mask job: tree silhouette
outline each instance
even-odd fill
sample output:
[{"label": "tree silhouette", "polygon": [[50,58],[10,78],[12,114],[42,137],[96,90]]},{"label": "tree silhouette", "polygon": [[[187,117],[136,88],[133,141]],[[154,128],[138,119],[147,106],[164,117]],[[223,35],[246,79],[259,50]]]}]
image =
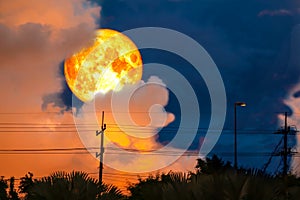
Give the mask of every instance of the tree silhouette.
[{"label": "tree silhouette", "polygon": [[213,155],[212,158],[208,158],[208,156],[205,160],[199,159],[197,159],[197,163],[196,168],[199,173],[208,174],[220,173],[230,169],[232,169],[231,163],[229,162],[224,163],[224,161],[216,155]]},{"label": "tree silhouette", "polygon": [[18,194],[15,189],[14,186],[14,184],[15,178],[13,177],[10,178],[9,191],[9,199],[12,200],[19,200]]},{"label": "tree silhouette", "polygon": [[30,174],[24,177],[24,184],[22,185],[23,191],[27,193],[27,199],[34,200],[119,200],[124,198],[120,190],[114,186],[110,185],[103,184],[94,179],[89,177],[87,173],[83,172],[76,172],[74,171],[70,173],[62,172],[56,172],[39,180],[34,180],[32,185],[32,177]]},{"label": "tree silhouette", "polygon": [[200,162],[201,168],[196,171],[196,173],[176,173],[172,172],[154,177],[149,177],[145,179],[139,179],[138,183],[130,185],[128,189],[130,192],[129,200],[148,200],[152,199],[159,200],[242,200],[294,200],[298,200],[300,195],[300,179],[291,175],[286,177],[274,176],[265,173],[260,170],[250,169],[239,169],[238,171],[234,170],[231,166],[226,163],[222,162],[219,158],[215,157],[216,158],[208,159],[207,163]]},{"label": "tree silhouette", "polygon": [[[144,179],[139,178],[138,180],[139,182],[138,183],[129,185],[128,190],[130,191],[131,195],[128,199],[131,200],[139,200],[162,199],[162,195],[161,180],[159,175],[154,176],[156,177],[150,175],[150,176],[143,180]],[[166,176],[162,176],[166,179],[164,179],[165,182],[168,178]]]},{"label": "tree silhouette", "polygon": [[8,200],[6,189],[8,188],[7,181],[3,179],[5,178],[2,176],[0,178],[0,200]]},{"label": "tree silhouette", "polygon": [[33,173],[29,172],[23,177],[21,177],[20,182],[19,189],[20,193],[25,194],[25,195],[24,199],[27,200],[32,199],[31,194],[30,192],[32,187],[34,186]]}]

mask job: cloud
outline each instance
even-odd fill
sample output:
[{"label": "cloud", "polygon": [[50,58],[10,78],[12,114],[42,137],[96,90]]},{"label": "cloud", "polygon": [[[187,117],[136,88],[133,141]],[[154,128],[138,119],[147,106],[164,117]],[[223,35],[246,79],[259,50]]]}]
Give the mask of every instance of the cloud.
[{"label": "cloud", "polygon": [[[41,107],[43,111],[47,111],[53,109],[59,109],[59,112],[62,113],[67,112],[72,110],[75,113],[79,113],[81,108],[83,104],[83,102],[76,97],[72,92],[68,86],[64,78],[60,81],[61,83],[61,89],[57,91],[50,93],[44,94],[42,98],[42,103]],[[63,77],[64,75],[64,66],[63,62],[60,66],[60,76]]]},{"label": "cloud", "polygon": [[10,112],[15,109],[23,110],[27,105],[32,112],[35,104],[35,110],[40,108],[42,96],[46,94],[56,92],[62,88],[59,75],[59,65],[65,58],[89,43],[93,37],[94,31],[97,27],[97,20],[100,16],[100,7],[83,0],[55,0],[50,2],[46,1],[32,0],[25,2],[21,0],[13,0],[11,1],[0,1],[0,8],[1,17],[0,22],[0,41],[1,45],[0,54],[1,64],[0,68],[1,72],[0,78],[2,82],[0,87],[2,91],[6,90],[11,91],[1,101],[1,108]]},{"label": "cloud", "polygon": [[284,9],[280,9],[278,10],[264,10],[260,12],[259,12],[258,16],[260,17],[267,16],[291,16],[295,14],[290,10]]},{"label": "cloud", "polygon": [[5,24],[11,26],[19,26],[23,24],[31,23],[45,25],[49,25],[53,27],[57,30],[63,28],[67,29],[78,26],[78,24],[87,24],[94,25],[95,21],[99,16],[100,7],[93,5],[89,2],[84,0],[53,0],[49,2],[37,0],[30,0],[26,1],[18,0],[12,0],[10,1],[1,1],[0,6],[2,18],[0,19],[0,23]]},{"label": "cloud", "polygon": [[46,111],[49,104],[52,104],[53,107],[63,108],[66,106],[63,103],[62,99],[58,97],[59,96],[55,93],[50,93],[52,94],[45,95],[43,98],[42,110],[45,111]]},{"label": "cloud", "polygon": [[[26,1],[20,0],[13,0],[9,1],[0,1],[0,47],[0,81],[1,79],[0,90],[5,92],[5,96],[2,96],[0,106],[0,119],[2,123],[22,124],[23,128],[19,128],[17,133],[6,132],[0,135],[0,146],[7,149],[18,148],[36,148],[82,146],[74,127],[68,127],[69,130],[74,130],[74,132],[66,133],[61,129],[60,124],[72,124],[73,118],[70,113],[58,114],[66,104],[64,98],[59,99],[54,93],[64,93],[60,71],[60,64],[65,58],[88,44],[93,37],[100,15],[100,7],[84,0],[53,0],[49,1],[31,0]],[[35,154],[26,156],[22,155],[15,155],[11,156],[1,155],[1,163],[5,163],[0,169],[4,176],[23,176],[28,170],[33,171],[36,176],[45,175],[57,169],[65,170],[76,169],[83,170],[84,164],[74,166],[75,160],[79,159],[78,155],[60,156]],[[81,162],[95,163],[88,154],[84,158],[80,154]],[[25,124],[29,124],[34,126],[28,134],[23,134]],[[38,131],[41,130],[35,127],[40,123],[46,132]],[[51,112],[42,112],[42,108],[47,109]],[[8,112],[8,115],[1,115]],[[44,164],[47,159],[47,165]]]},{"label": "cloud", "polygon": [[[41,148],[78,147],[82,146],[73,123],[73,116],[68,112],[72,107],[71,94],[62,77],[61,64],[64,59],[88,44],[93,37],[94,31],[97,27],[100,11],[100,7],[93,5],[87,1],[79,0],[55,0],[50,2],[42,1],[14,1],[0,2],[0,41],[1,45],[0,54],[1,64],[0,69],[1,91],[9,91],[1,100],[0,111],[12,113],[29,113],[34,115],[20,117],[16,115],[0,117],[3,122],[42,124],[53,132],[40,133],[34,132],[28,135],[20,135],[17,140],[15,135],[11,134],[0,140],[0,145],[4,148]],[[157,129],[166,126],[174,120],[174,115],[165,112],[161,106],[152,106],[152,102],[165,106],[168,101],[168,91],[158,78],[152,76],[149,81],[151,85],[146,85],[137,91],[130,107],[133,113],[143,110],[147,112],[149,108],[154,117],[152,122],[148,112],[132,115],[132,119],[137,124],[131,133],[136,137],[125,135],[113,120],[111,112],[106,115],[106,123],[115,125],[108,127],[108,138],[117,145],[141,151],[161,147],[160,143],[156,141]],[[45,175],[54,170],[69,170],[73,169],[91,171],[97,168],[97,161],[90,155],[85,156],[73,155],[64,156],[48,155],[34,155],[27,157],[20,155],[15,155],[15,161],[11,161],[10,157],[4,157],[2,161],[18,167],[10,168],[3,166],[0,170],[6,175],[21,176],[29,170],[34,172],[38,176]],[[126,163],[124,170],[134,169],[135,165],[142,167],[145,162],[150,163],[148,168],[152,166],[152,162],[163,162],[157,155],[153,160],[142,155],[137,155],[132,162]],[[110,108],[110,99],[108,94],[104,99],[97,98],[99,110]],[[154,136],[144,139],[138,138],[142,126],[150,124],[147,133]],[[95,135],[96,126],[89,130],[93,140],[92,146],[99,146],[99,140]],[[69,124],[67,128],[72,132],[66,134],[63,130],[65,124]],[[81,114],[86,114],[87,105],[83,105]],[[112,159],[121,168],[124,163]],[[112,157],[109,157],[105,158],[109,161]],[[45,159],[47,159],[47,166],[45,166]],[[159,82],[161,85],[152,85]]]},{"label": "cloud", "polygon": [[[123,171],[135,173],[142,173],[151,172],[155,170],[162,169],[176,161],[181,156],[167,156],[163,154],[166,152],[177,152],[177,154],[185,152],[187,149],[178,149],[171,145],[167,146],[163,146],[157,139],[160,128],[164,127],[176,119],[172,113],[165,112],[163,108],[168,103],[169,97],[169,93],[164,83],[159,78],[152,76],[147,82],[141,81],[134,85],[127,85],[121,91],[104,95],[101,94],[97,95],[95,101],[83,105],[80,115],[75,117],[75,123],[79,124],[78,131],[83,144],[87,147],[98,147],[100,138],[95,133],[96,128],[90,131],[86,130],[85,125],[94,124],[100,128],[102,118],[101,111],[105,111],[105,122],[107,125],[105,132],[105,146],[106,150],[105,159],[105,163],[108,167]],[[195,158],[192,159],[195,163]]]}]

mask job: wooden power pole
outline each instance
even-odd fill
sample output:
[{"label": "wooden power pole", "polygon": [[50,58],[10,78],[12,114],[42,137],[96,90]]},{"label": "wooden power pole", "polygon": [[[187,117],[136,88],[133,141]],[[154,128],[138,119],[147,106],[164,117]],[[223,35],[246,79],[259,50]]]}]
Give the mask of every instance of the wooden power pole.
[{"label": "wooden power pole", "polygon": [[100,153],[97,152],[96,155],[96,157],[100,157],[99,162],[100,160],[99,167],[99,182],[102,183],[103,169],[103,163],[104,147],[103,148],[104,140],[104,132],[106,129],[106,124],[104,122],[104,111],[102,111],[102,120],[101,131],[96,130],[96,135],[97,137],[100,133],[101,134],[100,145]]}]

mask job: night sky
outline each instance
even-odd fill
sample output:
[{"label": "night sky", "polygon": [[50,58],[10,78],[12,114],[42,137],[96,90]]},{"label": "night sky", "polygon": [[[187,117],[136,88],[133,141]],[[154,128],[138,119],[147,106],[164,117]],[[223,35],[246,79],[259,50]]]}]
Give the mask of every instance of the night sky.
[{"label": "night sky", "polygon": [[[71,113],[72,107],[72,94],[64,78],[63,63],[66,58],[82,48],[91,39],[95,29],[102,28],[114,29],[121,32],[144,27],[159,27],[171,29],[183,33],[198,42],[208,53],[218,67],[225,86],[227,106],[226,118],[222,134],[211,154],[215,153],[227,161],[233,162],[233,151],[234,103],[238,101],[247,102],[247,107],[237,107],[239,166],[261,168],[282,137],[273,133],[283,126],[282,113],[288,112],[290,125],[300,126],[300,102],[296,102],[300,96],[299,85],[300,60],[298,54],[300,50],[300,3],[295,0],[284,1],[280,0],[251,0],[245,1],[231,0],[91,0],[87,2],[81,1],[55,1],[50,5],[45,5],[45,2],[29,2],[27,8],[21,0],[8,4],[0,3],[0,9],[4,17],[0,19],[0,44],[4,47],[0,49],[1,69],[0,77],[2,82],[1,89],[8,92],[2,97],[0,111],[2,122],[20,125],[23,121],[34,124],[41,123],[52,125],[62,125],[57,127],[54,133],[58,133],[65,124],[74,123]],[[188,80],[197,96],[201,115],[197,136],[189,149],[196,150],[200,148],[210,122],[211,112],[211,101],[208,89],[203,79],[188,61],[170,52],[156,49],[140,49],[144,64],[159,63],[172,67]],[[1,147],[14,148],[57,148],[68,146],[78,146],[82,144],[74,131],[73,135],[38,135],[16,135],[3,133],[0,142]],[[30,162],[21,159],[31,159],[39,164],[33,164],[23,169],[3,168],[4,173],[11,175],[13,170],[19,170],[17,176],[30,170],[45,169],[39,174],[43,175],[56,169],[77,167],[86,171],[87,166],[94,170],[98,164],[95,160],[87,161],[74,155],[67,160],[60,156],[62,167],[55,156],[46,159],[53,164],[46,167],[40,157],[23,157],[19,155],[19,159],[13,159],[20,164]],[[160,144],[166,144],[171,141],[180,125],[181,116],[180,103],[175,94],[169,91],[169,101],[165,108],[169,112],[175,114],[175,120],[160,131],[157,140]],[[280,160],[279,156],[270,164],[269,171],[276,172]],[[296,136],[289,136],[289,146],[294,147],[297,141]],[[85,104],[77,99],[78,113]],[[1,159],[5,162],[10,162],[11,157],[3,155]],[[151,75],[144,73],[142,79],[146,82]],[[158,77],[163,81],[167,77]],[[176,79],[171,83],[176,86]],[[39,14],[31,10],[39,10]],[[49,7],[49,12],[43,11]],[[59,115],[53,115],[57,110]],[[20,133],[22,127],[17,127]],[[93,166],[86,163],[93,162]],[[3,132],[8,130],[3,128]]]},{"label": "night sky", "polygon": [[[169,28],[183,33],[194,39],[206,49],[218,67],[225,85],[227,97],[227,115],[223,133],[213,152],[217,153],[232,152],[233,130],[233,106],[235,101],[246,101],[247,107],[238,109],[238,127],[241,133],[238,137],[240,152],[247,153],[254,151],[261,152],[272,152],[281,137],[271,134],[283,125],[278,119],[278,114],[287,111],[290,115],[293,111],[283,102],[290,89],[298,83],[300,62],[298,58],[297,43],[299,44],[297,23],[298,24],[300,12],[296,1],[283,1],[279,0],[269,1],[207,0],[158,0],[154,1],[148,0],[131,1],[110,0],[101,2],[102,9],[101,14],[101,28],[109,28],[121,31],[142,27],[160,27]],[[197,94],[201,111],[201,121],[198,126],[205,129],[208,125],[210,114],[210,101],[207,89],[201,77],[194,75],[192,67],[183,60],[170,53],[156,50],[141,50],[144,63],[156,62],[166,64],[181,72],[190,82]],[[261,167],[267,158],[259,155],[257,156],[244,156],[240,158],[242,165]],[[180,112],[178,108],[178,103],[175,97],[171,93],[169,103],[166,109],[180,116]],[[167,142],[172,136],[163,134],[164,130],[169,130],[167,126],[161,133],[158,141]],[[199,131],[199,135],[190,149],[199,148],[199,138],[206,131]],[[177,117],[175,121],[169,125],[171,131],[177,126],[181,117]],[[296,140],[291,137],[290,145],[294,144]],[[232,161],[231,155],[223,158]]]}]

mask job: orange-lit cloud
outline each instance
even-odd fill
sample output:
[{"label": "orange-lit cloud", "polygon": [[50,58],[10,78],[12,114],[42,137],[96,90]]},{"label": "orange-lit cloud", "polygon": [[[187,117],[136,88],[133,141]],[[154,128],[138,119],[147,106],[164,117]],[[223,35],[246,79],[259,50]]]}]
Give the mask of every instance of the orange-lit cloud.
[{"label": "orange-lit cloud", "polygon": [[[70,132],[61,131],[60,124],[73,124],[73,119],[71,114],[62,115],[52,108],[48,111],[57,113],[43,113],[41,109],[42,99],[45,94],[61,90],[61,79],[59,75],[59,65],[66,57],[82,48],[93,38],[94,31],[97,27],[97,22],[100,16],[100,7],[83,0],[60,0],[46,1],[32,0],[26,1],[18,0],[0,1],[0,41],[1,45],[0,54],[1,63],[0,68],[1,91],[5,91],[5,95],[1,97],[0,110],[1,131],[0,138],[0,149],[27,149],[69,147],[82,146],[74,126],[70,128]],[[1,165],[0,169],[1,175],[20,177],[30,170],[37,176],[45,175],[56,170],[69,170],[74,169],[83,170],[94,169],[96,163],[89,154],[81,155],[49,155],[39,154],[0,154]],[[87,161],[79,164],[77,158]],[[37,128],[40,123],[42,128]],[[87,168],[85,163],[90,163]]]},{"label": "orange-lit cloud", "polygon": [[1,99],[1,112],[12,112],[12,109],[26,111],[32,111],[34,105],[36,109],[40,107],[42,95],[56,91],[61,88],[60,80],[58,76],[59,71],[58,66],[66,57],[80,49],[90,41],[97,26],[96,21],[100,16],[100,7],[94,6],[83,0],[55,0],[50,2],[46,1],[32,0],[28,1],[16,0],[10,1],[0,1],[0,8],[1,15],[0,24],[0,39],[1,47],[0,51],[1,67],[1,72],[0,76],[1,82],[1,91],[9,91],[7,95]]},{"label": "orange-lit cloud", "polygon": [[[1,64],[0,69],[1,91],[5,91],[1,98],[0,111],[0,145],[1,149],[40,149],[84,147],[74,124],[74,116],[68,112],[62,113],[51,105],[43,105],[46,112],[42,111],[43,98],[45,94],[54,93],[62,90],[61,82],[63,78],[58,75],[59,66],[64,59],[88,44],[93,37],[94,31],[97,27],[96,21],[100,18],[100,7],[83,0],[58,0],[48,1],[32,0],[26,1],[20,0],[0,1],[0,41],[1,45],[0,54]],[[124,132],[122,125],[115,121],[111,107],[111,95],[98,96],[96,102],[98,117],[98,122],[101,118],[101,111],[106,110],[105,123],[107,123],[107,134],[105,162],[111,162],[125,171],[136,167],[137,171],[148,171],[154,164],[165,165],[169,158],[165,155],[146,155],[142,153],[134,154],[132,158],[121,156],[108,141],[119,147],[140,152],[162,148],[161,144],[156,141],[156,134],[158,130],[174,120],[175,116],[162,110],[168,101],[168,91],[164,85],[146,85],[135,92],[129,106],[132,120],[136,125],[131,127],[130,136],[127,128]],[[21,177],[30,170],[38,177],[43,176],[57,170],[82,170],[91,173],[97,172],[98,162],[93,156],[98,150],[94,149],[89,154],[86,150],[71,154],[0,154],[0,175]],[[183,157],[163,171],[186,169],[192,170],[195,162],[195,157]],[[88,126],[90,147],[99,147],[99,137],[95,137],[95,132],[100,126]],[[109,173],[115,173],[114,169],[105,166],[105,172],[104,181],[126,184],[120,178],[116,179],[111,178]],[[82,107],[82,114],[87,114],[89,108],[87,104]],[[176,148],[169,148],[169,152],[178,152]],[[158,80],[152,76],[151,82]]]},{"label": "orange-lit cloud", "polygon": [[[90,147],[99,147],[99,137],[96,138],[95,131],[87,132],[84,126],[82,129],[79,125],[94,123],[100,125],[101,119],[101,111],[105,111],[105,123],[107,123],[107,129],[105,133],[106,138],[105,145],[108,149],[111,149],[113,154],[106,155],[106,164],[110,167],[120,170],[130,172],[150,172],[156,169],[164,168],[168,159],[162,158],[161,155],[155,155],[155,151],[163,146],[156,141],[158,130],[167,125],[174,120],[174,115],[154,106],[157,105],[165,106],[168,101],[168,90],[159,82],[154,85],[153,76],[150,80],[151,84],[144,83],[143,81],[137,84],[131,86],[127,86],[121,91],[113,94],[109,93],[105,95],[99,94],[96,98],[95,102],[88,103],[83,106],[81,114],[75,118],[76,123],[79,124],[78,131],[85,146]],[[127,105],[123,105],[129,95],[130,100]],[[145,153],[145,151],[154,151],[153,155]],[[114,104],[113,98],[117,100]],[[126,91],[136,91],[133,93]],[[152,166],[157,165],[157,167]]]},{"label": "orange-lit cloud", "polygon": [[95,25],[95,19],[99,19],[99,15],[100,7],[91,5],[88,1],[82,0],[53,0],[48,2],[44,1],[36,0],[30,0],[26,1],[18,0],[12,0],[10,1],[0,1],[0,7],[1,13],[3,17],[0,19],[0,23],[11,27],[14,26],[18,26],[30,23],[44,25],[48,26],[53,27],[53,30],[66,29],[76,27],[81,24],[85,24],[93,26]]}]

